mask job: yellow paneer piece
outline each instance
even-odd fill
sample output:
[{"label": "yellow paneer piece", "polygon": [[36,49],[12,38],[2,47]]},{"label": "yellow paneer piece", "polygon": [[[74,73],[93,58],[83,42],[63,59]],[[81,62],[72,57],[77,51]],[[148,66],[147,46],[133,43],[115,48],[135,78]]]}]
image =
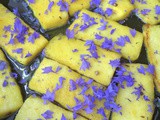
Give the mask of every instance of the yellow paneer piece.
[{"label": "yellow paneer piece", "polygon": [[[111,68],[113,67],[109,64],[111,60],[120,59],[121,56],[119,54],[101,49],[102,48],[97,47],[97,51],[99,58],[96,59],[92,57],[87,59],[87,60],[90,64],[90,65],[89,69],[83,70],[84,69],[80,69],[82,64],[81,57],[81,55],[89,55],[91,56],[90,52],[86,49],[90,48],[87,46],[85,46],[85,42],[81,41],[77,39],[73,39],[69,40],[68,39],[66,36],[58,35],[52,39],[45,49],[46,57],[58,61],[58,62],[67,66],[74,70],[75,70],[84,75],[93,79],[99,83],[103,84],[104,85],[109,85],[110,82],[113,75],[115,71],[115,68]],[[76,49],[79,51],[75,52],[74,52],[72,51]]]},{"label": "yellow paneer piece", "polygon": [[[23,100],[20,89],[16,82],[14,78],[10,77],[11,69],[8,62],[7,61],[6,57],[5,56],[1,50],[0,51],[0,69],[1,67],[0,72],[0,118],[2,118],[6,117],[14,112],[15,112],[22,106],[23,102]],[[8,84],[5,85],[4,82],[5,80]]]},{"label": "yellow paneer piece", "polygon": [[[123,66],[127,69],[126,70],[132,73],[132,76],[136,82],[135,82],[134,86],[130,87],[125,87],[124,89],[120,89],[118,94],[117,96],[116,103],[121,105],[122,106],[122,110],[119,112],[122,112],[122,115],[118,113],[113,113],[112,116],[112,120],[148,120],[152,120],[152,118],[154,111],[154,107],[153,103],[154,99],[154,90],[153,77],[151,74],[147,73],[144,75],[139,73],[137,69],[138,68],[140,68],[140,65],[141,65],[146,68],[147,68],[147,65],[138,64],[126,64]],[[151,100],[149,101],[145,101],[143,97],[142,95],[137,101],[137,96],[134,94],[131,93],[136,90],[133,88],[140,86],[138,85],[142,85],[145,90],[143,90],[144,95],[149,96],[147,97]],[[150,109],[149,106],[151,107],[152,111],[152,112],[147,111]]]},{"label": "yellow paneer piece", "polygon": [[[14,41],[14,44],[8,44],[11,38],[11,32],[7,31],[4,30],[4,27],[9,26],[10,26],[12,31],[13,31],[15,21],[16,17],[15,15],[8,10],[1,4],[0,5],[0,38],[0,47],[2,47],[11,57],[15,59],[20,63],[24,65],[26,65],[30,63],[42,50],[46,45],[48,42],[42,35],[38,35],[40,36],[36,39],[35,39],[34,43],[28,41],[29,36],[33,34],[34,32],[35,31],[18,18],[18,20],[20,20],[22,24],[28,28],[28,34],[27,32],[25,36],[24,44],[20,43],[15,37],[16,34],[15,33],[13,37]],[[18,54],[15,52],[12,51],[18,49],[22,49],[22,52]],[[29,53],[32,55],[27,57],[26,56]],[[20,25],[20,24],[21,23],[17,24]],[[20,29],[19,27],[18,29]]]},{"label": "yellow paneer piece", "polygon": [[[136,7],[134,8],[138,10],[136,13],[136,14],[144,23],[153,24],[151,25],[158,24],[160,21],[160,15],[157,15],[156,12],[156,6],[160,7],[160,1],[158,0],[145,0],[145,3],[147,4],[142,4],[141,2],[135,1],[134,6]],[[145,13],[144,11],[146,10],[149,11]]]},{"label": "yellow paneer piece", "polygon": [[154,81],[158,91],[160,92],[160,61],[159,63],[160,59],[160,46],[159,39],[160,29],[160,25],[150,26],[152,25],[146,25],[143,27],[144,39],[145,37],[144,41],[146,49],[149,62],[155,66],[155,72]]},{"label": "yellow paneer piece", "polygon": [[[15,119],[16,120],[33,120],[40,119],[45,120],[45,119],[41,114],[45,113],[48,109],[49,110],[54,113],[52,115],[53,118],[49,119],[52,120],[61,120],[62,115],[63,115],[69,120],[73,120],[73,113],[62,108],[56,105],[51,103],[51,102],[46,103],[48,104],[44,104],[43,100],[41,98],[37,97],[29,96],[31,97],[27,98],[25,102],[19,111]],[[86,119],[80,116],[78,116],[76,120],[86,120]]]},{"label": "yellow paneer piece", "polygon": [[110,0],[103,0],[101,4],[100,3],[100,7],[104,12],[109,13],[105,11],[108,9],[109,11],[111,8],[112,12],[111,13],[113,14],[109,15],[111,14],[105,14],[105,16],[106,18],[111,20],[116,21],[122,20],[129,16],[129,15],[134,8],[134,7],[130,2],[130,0],[117,0],[115,4],[110,3]]},{"label": "yellow paneer piece", "polygon": [[[67,67],[55,61],[45,58],[44,58],[39,67],[34,74],[30,82],[29,83],[29,88],[35,91],[42,93],[46,93],[47,90],[52,91],[55,89],[56,85],[56,84],[60,84],[59,82],[59,78],[62,77],[66,79],[66,80],[63,81],[62,88],[55,92],[55,101],[56,101],[61,104],[61,105],[67,109],[67,105],[71,107],[71,108],[75,106],[76,104],[75,100],[74,99],[75,97],[79,99],[81,102],[84,101],[83,95],[79,93],[83,90],[79,87],[77,87],[77,89],[73,91],[70,91],[70,80],[76,81],[78,79],[83,78],[86,83],[89,79],[85,77],[83,77],[79,74],[73,71]],[[104,100],[99,101],[97,100],[96,99],[95,104],[96,106],[91,114],[87,114],[86,112],[82,110],[78,111],[79,114],[86,117],[87,118],[91,119],[95,119],[99,120],[103,118],[100,114],[97,114],[97,109],[101,108],[99,107],[104,107]],[[51,66],[53,71],[56,71],[57,67],[59,67],[62,69],[56,73],[52,72],[51,72],[47,74],[42,73],[44,72],[43,69]],[[93,94],[92,88],[90,86],[87,91],[86,90],[87,94]],[[94,82],[91,84],[96,86],[101,87],[105,89],[105,87],[97,83]],[[110,112],[106,110],[105,111],[105,112],[108,118],[109,116]]]},{"label": "yellow paneer piece", "polygon": [[72,0],[63,0],[66,1],[69,5],[69,12],[70,16],[71,16],[75,15],[73,14],[83,9],[89,9],[90,8],[90,4],[91,0],[75,0],[73,3]]},{"label": "yellow paneer piece", "polygon": [[[123,58],[129,59],[133,61],[137,59],[139,56],[141,49],[143,41],[143,37],[142,33],[141,33],[137,31],[135,36],[133,37],[130,32],[131,28],[130,28],[126,26],[121,25],[118,23],[110,20],[106,20],[105,18],[98,14],[91,12],[87,10],[83,9],[80,13],[78,18],[73,22],[69,28],[69,30],[74,30],[75,35],[75,39],[76,38],[86,41],[87,40],[94,40],[95,44],[101,46],[104,41],[104,39],[98,40],[95,37],[96,33],[97,34],[105,38],[105,37],[112,40],[113,42],[117,41],[117,39],[123,36],[123,37],[128,36],[130,40],[130,44],[129,42],[126,42],[125,46],[122,46],[122,47],[115,44],[113,51],[117,51],[114,49],[121,49],[121,53]],[[82,25],[84,25],[83,17],[84,13],[86,16],[86,14],[90,16],[90,17],[95,19],[95,22],[98,24],[95,24],[89,27],[83,31],[80,30]],[[104,22],[107,22],[106,26],[107,26],[104,30],[99,30],[100,26],[101,27],[106,25],[103,25]],[[112,34],[111,33],[112,30],[115,30]],[[74,27],[77,26],[78,24],[78,27]],[[103,21],[103,23],[100,22]]]},{"label": "yellow paneer piece", "polygon": [[[52,1],[46,0],[35,0],[35,3],[31,4],[30,2],[29,6],[33,12],[35,17],[39,20],[40,23],[43,28],[43,29],[47,30],[57,28],[62,26],[66,24],[68,20],[69,16],[67,11],[61,11],[61,7],[58,5],[56,4],[61,0],[50,0]],[[50,2],[54,2],[54,3],[50,10],[48,9]],[[47,14],[46,12],[47,9]]]}]

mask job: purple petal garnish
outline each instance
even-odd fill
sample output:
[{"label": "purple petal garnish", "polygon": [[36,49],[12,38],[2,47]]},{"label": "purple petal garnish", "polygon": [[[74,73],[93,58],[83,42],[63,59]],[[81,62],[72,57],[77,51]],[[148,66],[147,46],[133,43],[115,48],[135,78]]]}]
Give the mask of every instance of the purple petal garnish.
[{"label": "purple petal garnish", "polygon": [[9,84],[8,83],[5,79],[2,85],[4,87],[5,87]]},{"label": "purple petal garnish", "polygon": [[143,9],[142,11],[141,9],[141,14],[145,15],[149,15],[147,14],[152,10],[148,9]]},{"label": "purple petal garnish", "polygon": [[109,3],[110,5],[114,5],[117,1],[118,0],[110,0]]},{"label": "purple petal garnish", "polygon": [[137,101],[140,97],[141,96],[145,93],[143,93],[144,89],[142,85],[138,85],[140,86],[134,88],[135,90],[131,93],[134,94],[137,96]]},{"label": "purple petal garnish", "polygon": [[137,68],[138,72],[145,75],[145,70],[144,66],[141,65],[140,68]]},{"label": "purple petal garnish", "polygon": [[74,34],[75,36],[74,31],[74,30],[67,29],[66,31],[66,35],[68,38],[69,39],[74,38]]},{"label": "purple petal garnish", "polygon": [[81,56],[81,59],[82,63],[80,69],[80,70],[84,70],[85,72],[85,70],[90,68],[90,63],[85,59]]},{"label": "purple petal garnish", "polygon": [[31,4],[34,4],[35,2],[35,0],[29,0],[27,1]]},{"label": "purple petal garnish", "polygon": [[102,43],[101,48],[109,50],[112,50],[114,46],[114,44],[111,39],[105,38],[104,42]]},{"label": "purple petal garnish", "polygon": [[133,37],[137,36],[136,35],[136,30],[135,29],[131,29],[130,32],[130,33],[132,36]]},{"label": "purple petal garnish", "polygon": [[95,35],[95,39],[100,40],[103,38],[102,36],[96,33]]},{"label": "purple petal garnish", "polygon": [[23,48],[18,48],[16,49],[11,51],[14,53],[21,54],[23,52]]},{"label": "purple petal garnish", "polygon": [[38,38],[40,37],[39,33],[35,32],[29,36],[28,41],[28,42],[32,42],[30,43],[34,44],[34,41]]},{"label": "purple petal garnish", "polygon": [[71,79],[70,80],[70,91],[73,91],[77,89],[76,82]]},{"label": "purple petal garnish", "polygon": [[41,69],[44,71],[41,73],[46,74],[47,74],[55,71],[52,70],[52,66],[49,66]]},{"label": "purple petal garnish", "polygon": [[63,113],[61,119],[62,120],[67,120],[65,116],[64,115]]},{"label": "purple petal garnish", "polygon": [[92,9],[99,6],[101,2],[101,0],[91,0],[90,3],[90,8],[92,8]]},{"label": "purple petal garnish", "polygon": [[0,60],[0,71],[2,71],[6,69],[7,67],[7,63],[4,61]]},{"label": "purple petal garnish", "polygon": [[115,43],[119,46],[123,47],[124,45],[125,47],[126,42],[125,38],[122,36],[120,36]]},{"label": "purple petal garnish", "polygon": [[57,73],[62,69],[59,65],[56,69],[55,73]]},{"label": "purple petal garnish", "polygon": [[105,113],[104,108],[100,107],[102,108],[100,108],[97,110],[97,114],[99,114],[103,116],[103,120],[107,120],[107,117]]},{"label": "purple petal garnish", "polygon": [[45,119],[49,119],[53,118],[53,112],[49,110],[46,111],[42,114],[41,114]]},{"label": "purple petal garnish", "polygon": [[13,72],[11,72],[10,75],[10,77],[15,78],[15,79],[18,78],[18,74]]},{"label": "purple petal garnish", "polygon": [[55,98],[55,92],[53,91],[54,92],[50,92],[48,89],[46,92],[42,97],[43,101],[44,99],[44,103],[45,105],[47,100],[48,101],[53,102]]},{"label": "purple petal garnish", "polygon": [[155,66],[150,64],[149,64],[147,69],[146,70],[147,72],[153,75],[154,75],[155,70]]},{"label": "purple petal garnish", "polygon": [[32,56],[32,55],[28,50],[28,52],[25,57],[26,58]]},{"label": "purple petal garnish", "polygon": [[54,1],[51,1],[48,6],[48,9],[50,12],[54,4]]},{"label": "purple petal garnish", "polygon": [[56,4],[59,6],[60,6],[60,11],[67,11],[68,12],[69,7],[68,3],[61,0]]},{"label": "purple petal garnish", "polygon": [[149,101],[151,100],[147,97],[149,96],[144,95],[143,97],[145,101]]},{"label": "purple petal garnish", "polygon": [[116,27],[115,29],[112,29],[110,33],[111,35],[116,31]]},{"label": "purple petal garnish", "polygon": [[151,112],[152,114],[153,110],[151,105],[150,105],[148,105],[148,112]]},{"label": "purple petal garnish", "polygon": [[106,15],[107,13],[107,16],[111,16],[113,14],[113,10],[111,8],[107,8],[105,12]]},{"label": "purple petal garnish", "polygon": [[116,59],[114,60],[110,60],[110,63],[109,64],[114,68],[116,68],[120,66],[120,59]]},{"label": "purple petal garnish", "polygon": [[155,13],[158,15],[160,15],[160,6],[156,5],[155,8]]}]

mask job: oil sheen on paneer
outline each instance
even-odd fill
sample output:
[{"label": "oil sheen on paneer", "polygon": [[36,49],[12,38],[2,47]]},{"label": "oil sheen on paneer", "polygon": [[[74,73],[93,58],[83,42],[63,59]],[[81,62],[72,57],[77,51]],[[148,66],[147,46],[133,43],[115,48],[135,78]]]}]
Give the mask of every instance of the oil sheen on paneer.
[{"label": "oil sheen on paneer", "polygon": [[100,7],[103,11],[106,18],[111,20],[116,21],[122,20],[129,16],[129,15],[134,8],[134,7],[130,2],[130,0],[118,0],[114,2],[111,2],[111,0],[103,0],[101,4],[100,3]]},{"label": "oil sheen on paneer", "polygon": [[156,24],[160,22],[160,1],[158,0],[150,0],[140,1],[140,2],[137,0],[135,0],[134,3],[134,4],[136,11],[136,15],[145,23],[153,25]]},{"label": "oil sheen on paneer", "polygon": [[[99,57],[97,59],[93,57],[92,56],[90,52],[86,49],[90,49],[89,48],[88,46],[85,46],[85,42],[82,41],[77,39],[70,39],[69,41],[67,37],[62,35],[58,35],[52,39],[45,49],[46,57],[47,57],[67,66],[76,71],[84,75],[93,79],[99,83],[103,84],[104,85],[109,85],[109,84],[114,73],[116,67],[112,67],[110,64],[110,62],[115,60],[120,59],[121,56],[119,54],[109,51],[104,50],[98,47],[97,48],[97,53]],[[88,68],[84,69],[82,69],[82,66],[87,66],[86,64],[88,63],[84,62],[82,57],[83,55],[85,56],[84,59],[89,62]]]},{"label": "oil sheen on paneer", "polygon": [[160,25],[150,26],[152,25],[145,25],[143,28],[144,37],[144,41],[146,49],[149,62],[155,66],[155,72],[154,81],[158,91],[160,92],[160,45],[159,41],[160,35],[159,37],[160,33]]},{"label": "oil sheen on paneer", "polygon": [[6,117],[14,112],[15,112],[22,106],[23,102],[22,96],[20,90],[20,89],[15,80],[15,79],[10,76],[11,72],[11,70],[8,62],[7,61],[5,56],[1,50],[0,51],[0,119]]},{"label": "oil sheen on paneer", "polygon": [[[82,102],[84,101],[84,97],[82,93],[81,95],[82,90],[83,89],[77,86],[76,89],[72,90],[71,91],[71,86],[70,84],[71,80],[75,82],[79,79],[81,83],[83,79],[85,82],[89,82],[91,80],[88,78],[84,77],[77,73],[73,71],[67,67],[55,61],[45,58],[44,58],[39,67],[34,74],[30,82],[29,83],[29,88],[35,91],[42,93],[46,93],[47,90],[52,91],[55,89],[57,84],[61,84],[59,82],[60,77],[62,77],[66,80],[64,80],[61,88],[55,92],[55,101],[59,103],[64,107],[67,109],[69,108],[67,106],[73,107],[77,105],[76,104],[75,98],[76,98]],[[95,103],[95,108],[93,108],[93,112],[89,114],[85,113],[87,112],[83,110],[80,110],[77,112],[81,115],[87,117],[85,118],[100,120],[103,118],[100,114],[97,114],[97,109],[104,107],[104,99],[100,100],[102,101],[96,100],[95,99],[94,105]],[[94,82],[92,82],[91,86],[97,86],[95,87],[106,89],[106,87]],[[93,93],[92,88],[88,86],[88,88],[85,94],[89,95],[93,95]],[[44,74],[47,72],[43,69],[50,67],[51,67],[53,72],[48,72],[48,74]],[[111,112],[105,109],[105,113],[108,118]],[[60,70],[56,72],[57,68],[60,68]]]},{"label": "oil sheen on paneer", "polygon": [[20,63],[24,65],[26,65],[30,63],[42,50],[46,45],[48,42],[44,37],[36,32],[27,25],[19,18],[17,17],[1,4],[0,5],[0,47],[2,47],[11,57],[15,59]]},{"label": "oil sheen on paneer", "polygon": [[[44,104],[43,100],[41,98],[37,97],[29,96],[31,97],[27,98],[25,102],[21,108],[16,116],[15,120],[39,120],[37,119],[45,120],[45,117],[44,119],[43,114],[47,111],[53,112],[52,117],[54,117],[48,120],[61,120],[63,114],[67,120],[73,120],[73,113],[62,108],[56,105],[51,103],[51,102],[46,103],[48,104]],[[78,115],[76,120],[86,120],[86,119],[80,116],[79,117]]]},{"label": "oil sheen on paneer", "polygon": [[[121,114],[119,113],[113,113],[112,116],[112,120],[152,120],[152,118],[154,111],[154,107],[153,103],[154,99],[154,91],[153,76],[150,74],[146,72],[145,75],[140,73],[139,73],[137,69],[140,68],[141,65],[145,68],[147,68],[147,65],[140,64],[125,64],[124,66],[128,72],[131,72],[133,77],[135,81],[134,85],[131,87],[126,87],[126,84],[124,89],[120,89],[118,94],[117,96],[116,103],[121,105],[122,107]],[[141,88],[139,87],[140,85],[142,89],[141,90],[140,98],[138,98],[138,96],[134,94],[133,95],[133,91],[139,91],[134,88]],[[149,97],[145,100],[144,101],[144,96],[145,96]]]},{"label": "oil sheen on paneer", "polygon": [[117,22],[105,19],[104,17],[98,14],[91,12],[87,10],[83,9],[79,14],[78,18],[73,22],[69,28],[70,31],[74,31],[74,37],[78,39],[85,40],[83,41],[90,40],[94,40],[95,44],[102,47],[102,48],[111,50],[122,54],[122,57],[129,59],[133,61],[137,59],[138,59],[141,49],[143,41],[143,37],[142,33],[139,32],[126,26],[121,25],[118,23]]},{"label": "oil sheen on paneer", "polygon": [[[35,17],[39,20],[40,23],[43,28],[43,29],[47,30],[57,28],[62,26],[66,24],[68,20],[69,16],[68,14],[68,10],[64,7],[67,7],[65,3],[62,2],[62,0],[33,0],[36,2],[32,3],[29,3],[29,6],[33,12]],[[29,0],[25,0],[27,1]]]},{"label": "oil sheen on paneer", "polygon": [[[73,14],[83,9],[89,9],[90,8],[90,4],[91,0],[74,0],[76,1],[70,0],[63,0],[66,1],[69,5],[69,12],[70,16],[71,16],[75,15]],[[72,1],[73,1],[73,2],[72,3]]]}]

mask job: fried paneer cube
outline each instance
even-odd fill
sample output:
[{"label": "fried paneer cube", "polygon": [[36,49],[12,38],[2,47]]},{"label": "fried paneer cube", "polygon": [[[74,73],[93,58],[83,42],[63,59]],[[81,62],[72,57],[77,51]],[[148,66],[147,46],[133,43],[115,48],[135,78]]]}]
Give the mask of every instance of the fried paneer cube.
[{"label": "fried paneer cube", "polygon": [[134,1],[134,5],[136,10],[136,14],[144,23],[151,24],[151,25],[158,24],[160,21],[160,11],[159,13],[160,9],[160,1],[158,0],[153,0],[137,1],[138,0]]},{"label": "fried paneer cube", "polygon": [[131,4],[129,0],[118,0],[114,2],[112,2],[109,0],[103,0],[102,3],[101,3],[99,8],[102,9],[106,18],[111,20],[116,21],[122,20],[129,16],[132,11],[134,8],[133,4]]},{"label": "fried paneer cube", "polygon": [[18,18],[6,8],[1,4],[0,5],[0,15],[1,13],[0,20],[0,47],[2,47],[11,57],[15,59],[20,63],[24,65],[27,65],[41,52],[48,42],[44,37],[36,32],[27,25],[19,18]]},{"label": "fried paneer cube", "polygon": [[154,111],[154,107],[153,103],[154,99],[154,90],[153,77],[150,73],[146,72],[145,74],[140,73],[138,70],[140,67],[140,66],[146,69],[148,67],[147,65],[139,64],[124,64],[125,69],[129,72],[131,72],[131,74],[135,81],[133,86],[132,87],[128,87],[125,85],[124,84],[124,88],[121,88],[118,93],[116,100],[116,103],[121,105],[120,106],[122,107],[121,114],[119,113],[113,113],[112,116],[112,120],[141,120],[145,119],[148,120],[152,120],[152,118]]},{"label": "fried paneer cube", "polygon": [[[45,115],[43,114],[47,111],[50,111],[47,113],[51,113],[52,114],[48,114],[51,115],[50,120],[61,120],[62,116],[64,115],[65,118],[71,120],[73,120],[73,113],[62,108],[50,102],[49,102],[46,104],[44,104],[43,100],[41,98],[37,97],[29,96],[31,97],[27,98],[23,105],[16,116],[15,120],[24,120],[28,119],[31,120],[35,120],[40,119],[45,120]],[[76,120],[87,120],[83,117],[79,116],[78,115]]]},{"label": "fried paneer cube", "polygon": [[72,16],[77,12],[83,9],[89,9],[90,8],[90,4],[91,0],[74,0],[76,1],[70,0],[63,0],[66,1],[69,5],[69,12],[70,16]]},{"label": "fried paneer cube", "polygon": [[47,30],[57,28],[62,26],[66,24],[68,20],[69,16],[68,13],[68,9],[66,3],[65,3],[61,0],[50,0],[52,1],[46,0],[35,0],[35,2],[34,3],[30,3],[28,4],[32,11],[33,11],[34,15],[39,21],[41,25],[43,28],[43,29]]},{"label": "fried paneer cube", "polygon": [[20,89],[18,85],[13,77],[11,77],[11,69],[7,60],[5,56],[2,51],[1,49],[0,51],[0,118],[2,118],[6,117],[11,114],[15,112],[22,106],[23,102],[23,100]]},{"label": "fried paneer cube", "polygon": [[155,66],[155,70],[154,81],[157,89],[160,93],[160,61],[159,63],[160,59],[160,46],[159,39],[160,29],[160,25],[156,25],[154,26],[150,25],[146,25],[143,27],[144,41],[145,45],[148,58],[148,59],[150,63],[151,64]]},{"label": "fried paneer cube", "polygon": [[96,45],[100,46],[104,49],[106,49],[114,51],[119,53],[122,54],[122,57],[129,59],[133,61],[137,59],[138,59],[141,49],[143,41],[143,34],[137,31],[126,26],[121,25],[118,23],[114,21],[108,20],[106,19],[102,16],[93,12],[83,9],[79,14],[77,19],[73,22],[69,28],[70,31],[74,31],[74,36],[75,38],[83,40],[83,41],[92,40],[94,41]]},{"label": "fried paneer cube", "polygon": [[[99,57],[97,59],[93,57],[90,56],[92,56],[90,52],[86,49],[90,49],[89,48],[88,46],[85,46],[85,42],[81,41],[82,40],[74,39],[68,40],[67,36],[59,35],[52,39],[45,49],[46,57],[57,61],[62,64],[63,64],[80,73],[84,75],[93,79],[99,83],[103,84],[104,85],[109,85],[109,84],[114,73],[116,67],[112,67],[110,63],[110,62],[118,59],[119,60],[121,56],[119,54],[109,51],[104,50],[98,47],[97,48],[97,53]],[[76,49],[76,53],[75,51]]]},{"label": "fried paneer cube", "polygon": [[[55,101],[62,105],[64,108],[68,109],[68,106],[72,108],[72,107],[76,106],[76,100],[78,100],[81,102],[83,102],[85,98],[84,97],[82,92],[83,90],[82,88],[77,86],[76,88],[72,89],[72,88],[71,84],[77,81],[81,82],[82,84],[89,83],[90,79],[83,76],[73,71],[67,67],[55,61],[45,58],[44,58],[40,65],[34,74],[32,78],[29,83],[29,88],[35,91],[43,94],[47,92],[45,91],[49,91],[51,92],[55,90],[56,86],[62,84],[60,83],[60,79],[62,80],[63,78],[63,82],[62,85],[59,90],[58,89],[55,93],[54,99],[55,97]],[[78,113],[83,116],[90,119],[96,119],[98,120],[103,118],[104,117],[99,114],[97,114],[97,109],[98,109],[105,106],[104,105],[105,100],[103,98],[101,101],[97,100],[94,101],[95,106],[90,114],[87,114],[85,110],[82,110],[82,109],[77,112]],[[101,88],[106,89],[106,87],[95,82],[93,82],[87,88],[85,95],[93,95],[93,91],[91,86],[96,86],[97,88]],[[108,118],[111,112],[105,109],[105,113]]]}]

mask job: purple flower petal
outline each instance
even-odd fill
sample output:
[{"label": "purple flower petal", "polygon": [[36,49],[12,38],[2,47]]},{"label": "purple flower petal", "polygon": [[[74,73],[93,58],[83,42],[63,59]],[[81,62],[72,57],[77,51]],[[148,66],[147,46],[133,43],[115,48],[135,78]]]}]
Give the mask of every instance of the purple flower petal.
[{"label": "purple flower petal", "polygon": [[141,14],[145,15],[149,15],[147,14],[152,10],[148,9],[143,9],[142,11],[141,9]]},{"label": "purple flower petal", "polygon": [[103,120],[107,120],[107,117],[105,113],[104,108],[100,107],[102,108],[100,108],[97,110],[97,114],[99,114],[103,116]]},{"label": "purple flower petal", "polygon": [[73,91],[77,89],[76,82],[71,79],[70,80],[70,91]]},{"label": "purple flower petal", "polygon": [[120,36],[115,43],[119,46],[123,47],[123,45],[124,47],[126,43],[126,39],[122,36]]},{"label": "purple flower petal", "polygon": [[90,63],[82,57],[81,58],[82,63],[80,69],[80,70],[84,70],[85,72],[85,70],[90,68]]},{"label": "purple flower petal", "polygon": [[103,38],[102,36],[96,33],[95,35],[95,39],[100,40]]},{"label": "purple flower petal", "polygon": [[32,56],[32,55],[28,50],[28,52],[25,57],[26,58]]},{"label": "purple flower petal", "polygon": [[31,4],[34,4],[35,2],[35,0],[29,0],[27,1]]},{"label": "purple flower petal", "polygon": [[120,66],[120,59],[116,59],[114,60],[110,60],[110,63],[109,64],[114,68],[116,68]]},{"label": "purple flower petal", "polygon": [[68,38],[69,39],[74,38],[74,34],[75,36],[74,31],[75,30],[71,30],[67,29],[66,31],[66,35]]},{"label": "purple flower petal", "polygon": [[151,112],[152,114],[153,110],[151,105],[150,105],[148,105],[148,112]]},{"label": "purple flower petal", "polygon": [[18,74],[13,72],[11,72],[10,75],[10,77],[15,78],[15,79],[18,78]]},{"label": "purple flower petal", "polygon": [[62,69],[59,65],[56,69],[55,73],[57,73]]},{"label": "purple flower petal", "polygon": [[50,12],[54,4],[54,1],[51,1],[48,6],[48,9]]},{"label": "purple flower petal", "polygon": [[53,118],[53,112],[49,110],[46,111],[42,114],[41,114],[45,119],[49,119]]},{"label": "purple flower petal", "polygon": [[116,31],[116,27],[115,29],[112,29],[110,33],[111,35]]},{"label": "purple flower petal", "polygon": [[133,37],[137,36],[136,35],[136,30],[135,29],[131,29],[130,32],[130,33],[132,36]]},{"label": "purple flower petal", "polygon": [[9,84],[8,83],[5,79],[2,85],[4,87],[5,87]]},{"label": "purple flower petal", "polygon": [[41,73],[46,74],[47,74],[55,71],[52,70],[52,66],[49,66],[41,69],[44,71]]},{"label": "purple flower petal", "polygon": [[145,101],[149,101],[151,100],[147,97],[149,96],[144,95],[143,97]]},{"label": "purple flower petal", "polygon": [[143,93],[144,89],[142,85],[138,85],[140,86],[134,88],[135,90],[131,93],[134,94],[137,96],[137,101],[140,97],[141,96],[145,93]]},{"label": "purple flower petal", "polygon": [[22,79],[18,82],[21,84],[24,84],[28,81],[26,79]]},{"label": "purple flower petal", "polygon": [[144,66],[141,65],[140,68],[137,68],[138,72],[145,75],[145,70]]},{"label": "purple flower petal", "polygon": [[14,53],[21,54],[23,52],[23,48],[18,48],[16,49],[11,51]]},{"label": "purple flower petal", "polygon": [[147,69],[146,70],[147,72],[153,75],[154,75],[155,70],[155,66],[150,64],[149,64]]},{"label": "purple flower petal", "polygon": [[47,100],[48,101],[53,102],[55,98],[55,92],[53,91],[54,92],[50,92],[48,89],[46,92],[42,97],[43,101],[44,99],[44,103],[45,105]]},{"label": "purple flower petal", "polygon": [[4,61],[0,60],[0,71],[2,71],[6,69],[7,67],[7,63]]},{"label": "purple flower petal", "polygon": [[107,8],[105,12],[106,15],[107,13],[107,16],[111,16],[113,14],[113,10],[111,8]]},{"label": "purple flower petal", "polygon": [[67,11],[68,12],[69,7],[68,3],[61,0],[56,4],[59,6],[60,6],[60,11]]},{"label": "purple flower petal", "polygon": [[28,42],[32,42],[30,43],[34,44],[34,41],[38,38],[40,37],[39,33],[35,32],[29,36],[28,41]]},{"label": "purple flower petal", "polygon": [[110,0],[109,3],[110,5],[114,5],[117,1],[118,0]]},{"label": "purple flower petal", "polygon": [[92,8],[92,9],[99,6],[101,2],[101,0],[91,0],[90,3],[90,8]]},{"label": "purple flower petal", "polygon": [[114,46],[114,44],[111,39],[105,38],[104,42],[102,43],[101,48],[109,50],[112,50]]},{"label": "purple flower petal", "polygon": [[158,15],[160,15],[160,6],[156,5],[155,8],[155,13]]},{"label": "purple flower petal", "polygon": [[63,113],[61,119],[62,120],[67,120],[65,116],[64,115]]}]

